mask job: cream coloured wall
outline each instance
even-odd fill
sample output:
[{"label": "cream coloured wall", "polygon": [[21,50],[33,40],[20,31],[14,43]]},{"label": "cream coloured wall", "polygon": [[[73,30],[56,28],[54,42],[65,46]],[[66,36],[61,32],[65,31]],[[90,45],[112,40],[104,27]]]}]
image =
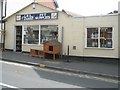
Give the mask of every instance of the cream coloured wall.
[{"label": "cream coloured wall", "polygon": [[16,21],[15,20],[13,15],[9,20],[7,20],[5,28],[6,32],[5,33],[5,48],[8,49],[13,49],[14,47],[14,38],[15,34],[14,36],[15,29],[14,25],[16,24],[12,22]]},{"label": "cream coloured wall", "polygon": [[[92,27],[107,27],[112,26],[114,30],[113,31],[113,45],[114,43],[113,48],[114,49],[108,49],[94,48],[95,49],[91,48],[85,48],[84,51],[84,56],[90,56],[101,57],[105,57],[118,58],[118,16],[116,15],[112,15],[110,16],[105,16],[91,17],[86,17],[85,20],[85,27],[83,28]],[[85,35],[85,32],[84,33]]]},{"label": "cream coloured wall", "polygon": [[22,47],[22,51],[26,52],[30,52],[30,49],[43,50],[43,45],[23,45]]},{"label": "cream coloured wall", "polygon": [[[72,18],[68,20],[70,23],[63,26],[65,26],[64,41],[64,46],[65,50],[64,48],[64,53],[67,53],[67,47],[69,44],[70,53],[69,51],[70,55],[75,56],[82,56],[83,54],[83,47],[84,43],[83,36],[84,38],[83,31],[83,26],[84,26],[83,22],[84,18],[80,18],[76,19],[77,18]],[[73,46],[76,46],[76,50],[73,49]]]},{"label": "cream coloured wall", "polygon": [[[77,18],[73,18],[67,17],[63,24],[65,28],[64,29],[64,43],[63,48],[64,46],[64,50],[63,54],[67,53],[67,47],[69,44],[70,50],[70,55],[75,56],[82,56],[99,57],[105,57],[114,58],[118,58],[118,21],[117,23],[118,18],[117,15],[113,16],[115,15],[111,16],[107,15],[108,16],[101,16],[87,17]],[[114,40],[113,45],[114,43],[113,49],[109,49],[93,48],[85,48],[85,41],[86,41],[85,39],[86,35],[85,31],[86,27],[106,27],[108,26],[112,26],[114,30],[113,31],[113,42]],[[73,46],[76,46],[76,50],[73,50]]]}]

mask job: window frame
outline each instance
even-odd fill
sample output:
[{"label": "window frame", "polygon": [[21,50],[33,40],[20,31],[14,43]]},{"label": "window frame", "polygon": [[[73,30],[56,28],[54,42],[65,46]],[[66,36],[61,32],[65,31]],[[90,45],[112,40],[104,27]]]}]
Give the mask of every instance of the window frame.
[{"label": "window frame", "polygon": [[[114,49],[114,27],[112,26],[101,26],[97,27],[86,27],[85,30],[85,48],[88,49]],[[112,28],[112,39],[111,37],[112,41],[112,48],[102,47],[99,45],[101,44],[100,41],[100,29],[103,28]],[[87,38],[88,40],[87,35],[88,31],[87,33],[88,28],[98,28],[98,47],[88,47],[87,42]]]}]

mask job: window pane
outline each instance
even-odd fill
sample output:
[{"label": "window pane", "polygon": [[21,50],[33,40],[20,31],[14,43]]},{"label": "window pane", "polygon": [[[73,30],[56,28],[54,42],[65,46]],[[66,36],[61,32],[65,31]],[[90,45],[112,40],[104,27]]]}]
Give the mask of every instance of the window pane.
[{"label": "window pane", "polygon": [[112,27],[101,27],[100,30],[100,47],[107,48],[112,48]]},{"label": "window pane", "polygon": [[40,39],[41,43],[42,43],[49,40],[58,39],[58,26],[56,25],[42,25],[41,28],[41,41]]},{"label": "window pane", "polygon": [[98,28],[87,28],[87,47],[98,47]]},{"label": "window pane", "polygon": [[24,26],[24,30],[25,34],[24,35],[24,44],[38,44],[39,42],[39,25],[32,25],[34,26],[30,25],[32,26],[28,25],[30,26]]}]

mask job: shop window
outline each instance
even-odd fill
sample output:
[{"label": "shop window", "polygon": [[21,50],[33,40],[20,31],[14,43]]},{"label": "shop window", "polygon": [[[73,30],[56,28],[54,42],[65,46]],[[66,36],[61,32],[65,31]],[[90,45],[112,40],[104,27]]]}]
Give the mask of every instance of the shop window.
[{"label": "shop window", "polygon": [[24,26],[24,44],[39,44],[39,25],[30,25],[28,26]]},{"label": "shop window", "polygon": [[91,47],[106,48],[112,48],[113,47],[113,43],[112,39],[113,41],[112,37],[113,38],[112,34],[113,30],[112,27],[101,27],[97,28],[87,28],[87,35],[86,33],[87,37],[87,47]]},{"label": "shop window", "polygon": [[45,43],[44,42],[49,40],[58,39],[58,26],[56,25],[42,25],[41,28],[41,40],[40,38],[41,43]]},{"label": "shop window", "polygon": [[107,48],[112,48],[112,27],[101,27],[100,30],[100,47]]},{"label": "shop window", "polygon": [[87,28],[87,47],[98,47],[98,28]]}]

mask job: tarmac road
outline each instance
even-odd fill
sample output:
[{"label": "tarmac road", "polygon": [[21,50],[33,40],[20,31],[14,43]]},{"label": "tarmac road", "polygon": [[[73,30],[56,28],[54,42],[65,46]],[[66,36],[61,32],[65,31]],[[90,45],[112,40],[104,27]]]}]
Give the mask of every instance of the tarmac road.
[{"label": "tarmac road", "polygon": [[5,85],[21,88],[118,88],[118,83],[116,81],[108,80],[97,78],[93,78],[88,76],[84,76],[71,73],[59,71],[52,70],[41,68],[39,68],[31,66],[8,62],[0,61],[1,64],[2,62],[2,67],[0,67],[1,70],[0,71],[0,77],[2,77],[2,82],[0,82],[1,83]]}]

